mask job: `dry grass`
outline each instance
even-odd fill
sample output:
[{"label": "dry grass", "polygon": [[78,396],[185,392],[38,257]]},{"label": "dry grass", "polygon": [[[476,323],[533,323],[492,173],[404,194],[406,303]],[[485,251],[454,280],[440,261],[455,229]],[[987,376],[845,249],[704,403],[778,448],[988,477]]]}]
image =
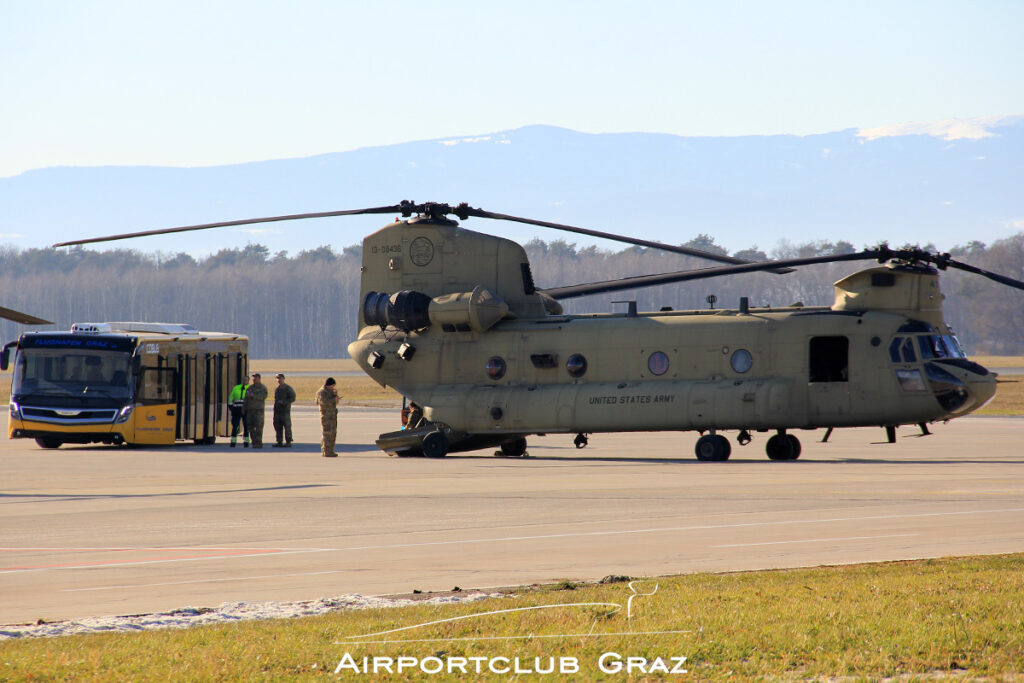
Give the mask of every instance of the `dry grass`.
[{"label": "dry grass", "polygon": [[[343,405],[400,405],[402,396],[392,389],[382,387],[368,377],[336,377],[337,387]],[[327,374],[322,377],[286,377],[286,381],[296,392],[298,405],[312,405],[316,393],[323,384]],[[268,385],[272,393],[277,381],[272,378]]]},{"label": "dry grass", "polygon": [[995,369],[1009,367],[1024,367],[1024,356],[971,356],[970,360],[978,363],[987,368]]},{"label": "dry grass", "polygon": [[281,372],[286,374],[298,372],[323,372],[325,377],[343,372],[355,372],[361,370],[354,360],[350,359],[273,359],[261,360],[251,359],[250,364],[250,371],[259,372],[263,375],[272,379],[274,374]]},{"label": "dry grass", "polygon": [[[271,390],[271,396],[276,383],[274,375],[279,372],[286,374],[286,381],[296,392],[298,404],[313,404],[314,396],[327,377],[334,376],[343,405],[400,405],[402,396],[392,389],[382,387],[361,372],[360,368],[352,359],[269,359],[269,360],[250,360],[250,371],[261,373],[263,380]],[[359,372],[359,376],[346,376],[341,373]],[[318,373],[314,376],[297,375],[293,373]]]},{"label": "dry grass", "polygon": [[975,413],[979,415],[1024,415],[1024,375],[1018,379],[998,380],[996,395],[988,405]]},{"label": "dry grass", "polygon": [[[1024,668],[1024,555],[1008,555],[773,571],[662,577],[637,585],[637,593],[658,593],[633,599],[631,619],[625,608],[631,592],[625,583],[580,586],[571,582],[523,591],[514,596],[470,604],[343,612],[289,621],[251,622],[178,631],[91,635],[4,642],[0,680],[329,680],[346,652],[358,663],[363,657],[516,658],[530,666],[535,658],[574,657],[580,665],[578,673],[545,676],[429,675],[414,669],[398,677],[348,673],[342,680],[674,680],[878,680],[889,676],[904,679],[1019,680]],[[647,659],[685,656],[688,676],[602,674],[597,661],[605,652]],[[466,615],[480,615],[372,639],[409,642],[354,642],[351,637]],[[616,603],[623,609],[595,606],[549,608],[566,603]]]}]

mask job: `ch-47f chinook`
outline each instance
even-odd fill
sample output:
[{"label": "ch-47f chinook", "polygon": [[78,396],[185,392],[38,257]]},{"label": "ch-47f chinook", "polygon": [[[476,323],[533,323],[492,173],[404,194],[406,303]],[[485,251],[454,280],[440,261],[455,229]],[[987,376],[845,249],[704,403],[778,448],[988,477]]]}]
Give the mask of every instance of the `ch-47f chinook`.
[{"label": "ch-47f chinook", "polygon": [[[697,430],[696,455],[699,460],[726,460],[732,448],[722,431],[736,431],[739,445],[749,444],[752,432],[773,432],[765,447],[772,460],[796,460],[801,444],[789,430],[825,428],[825,441],[835,427],[883,426],[891,443],[899,425],[917,425],[927,434],[929,423],[966,415],[995,396],[995,375],[968,359],[943,317],[938,271],[953,267],[1023,290],[1024,282],[955,261],[949,255],[883,246],[855,253],[757,263],[618,235],[445,204],[403,202],[397,206],[252,219],[140,232],[64,243],[57,246],[235,225],[327,216],[400,213],[403,217],[364,238],[358,338],[348,345],[348,352],[371,378],[402,393],[413,407],[405,429],[379,436],[377,446],[393,454],[435,456],[497,446],[508,456],[524,455],[530,434],[574,433],[576,447],[586,446],[588,433]],[[833,306],[780,309],[751,308],[744,298],[736,310],[638,312],[633,303],[624,314],[565,315],[557,300],[597,293],[756,271],[784,273],[799,265],[873,259],[880,264],[837,281]],[[463,229],[448,215],[510,220],[723,261],[729,265],[540,290],[534,283],[524,248],[511,240]]]}]

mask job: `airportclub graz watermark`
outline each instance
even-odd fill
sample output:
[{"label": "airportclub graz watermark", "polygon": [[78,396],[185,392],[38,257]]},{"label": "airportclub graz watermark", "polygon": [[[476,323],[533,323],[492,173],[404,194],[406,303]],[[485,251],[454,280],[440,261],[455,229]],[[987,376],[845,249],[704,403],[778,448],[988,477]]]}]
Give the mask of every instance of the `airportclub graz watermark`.
[{"label": "airportclub graz watermark", "polygon": [[[674,653],[652,656],[629,655],[610,647],[591,661],[583,661],[575,655],[546,656],[440,656],[433,654],[428,656],[402,655],[396,657],[354,654],[349,650],[345,651],[333,672],[338,675],[352,674],[373,677],[385,675],[543,675],[550,674],[587,676],[591,673],[634,675],[654,674],[687,675],[686,656]],[[554,634],[476,635],[470,637],[414,638],[416,630],[453,622],[483,619],[493,615],[544,610],[589,608],[601,607],[608,608],[603,618],[625,610],[628,624],[632,618],[635,598],[648,598],[657,592],[659,584],[631,581],[628,586],[630,592],[626,604],[593,602],[564,603],[497,610],[414,624],[384,631],[350,636],[335,644],[346,646],[378,644],[410,644],[556,639],[585,639],[686,634],[688,630],[602,632],[596,630],[597,619],[587,633]],[[652,587],[648,592],[641,590]]]}]

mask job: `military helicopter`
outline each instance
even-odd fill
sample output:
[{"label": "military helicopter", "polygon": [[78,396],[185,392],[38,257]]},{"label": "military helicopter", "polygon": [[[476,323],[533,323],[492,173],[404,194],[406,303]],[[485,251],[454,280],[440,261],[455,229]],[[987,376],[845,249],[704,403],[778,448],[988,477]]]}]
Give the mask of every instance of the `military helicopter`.
[{"label": "military helicopter", "polygon": [[[497,447],[504,456],[524,456],[529,435],[574,434],[577,448],[587,446],[589,435],[606,432],[697,431],[696,458],[710,462],[729,459],[732,444],[721,432],[734,430],[740,446],[750,444],[753,432],[771,432],[764,449],[771,460],[797,460],[802,444],[790,430],[826,429],[825,442],[836,427],[881,426],[894,443],[898,425],[916,425],[927,435],[929,423],[966,415],[993,399],[996,375],[968,358],[943,317],[938,271],[956,267],[1021,290],[1024,282],[918,249],[892,249],[885,245],[854,253],[753,263],[730,257],[603,232],[490,212],[468,206],[405,201],[393,206],[250,219],[155,230],[65,242],[61,246],[274,221],[362,214],[401,214],[394,222],[364,238],[358,337],[348,345],[348,353],[373,380],[397,391],[412,403],[404,429],[380,435],[376,445],[391,454],[441,457],[449,453]],[[640,312],[632,301],[625,313],[566,315],[558,300],[598,293],[756,271],[784,273],[797,266],[871,259],[879,263],[835,282],[835,302],[829,307],[754,308],[742,297],[735,309]],[[536,287],[524,248],[511,240],[464,229],[448,216],[514,221],[716,260],[728,265],[543,289]]]}]

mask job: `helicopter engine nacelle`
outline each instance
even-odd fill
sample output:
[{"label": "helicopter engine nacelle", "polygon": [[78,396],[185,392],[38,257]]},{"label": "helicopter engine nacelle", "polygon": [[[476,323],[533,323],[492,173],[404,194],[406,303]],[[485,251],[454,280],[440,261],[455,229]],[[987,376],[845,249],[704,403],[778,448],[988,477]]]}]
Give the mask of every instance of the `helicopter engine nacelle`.
[{"label": "helicopter engine nacelle", "polygon": [[432,324],[441,325],[445,331],[467,331],[484,332],[509,314],[509,308],[506,302],[489,290],[479,285],[470,292],[461,292],[430,298],[425,294],[411,290],[402,290],[390,296],[386,293],[370,292],[364,297],[362,314],[367,324],[385,327],[389,325],[405,332],[426,328]]}]

